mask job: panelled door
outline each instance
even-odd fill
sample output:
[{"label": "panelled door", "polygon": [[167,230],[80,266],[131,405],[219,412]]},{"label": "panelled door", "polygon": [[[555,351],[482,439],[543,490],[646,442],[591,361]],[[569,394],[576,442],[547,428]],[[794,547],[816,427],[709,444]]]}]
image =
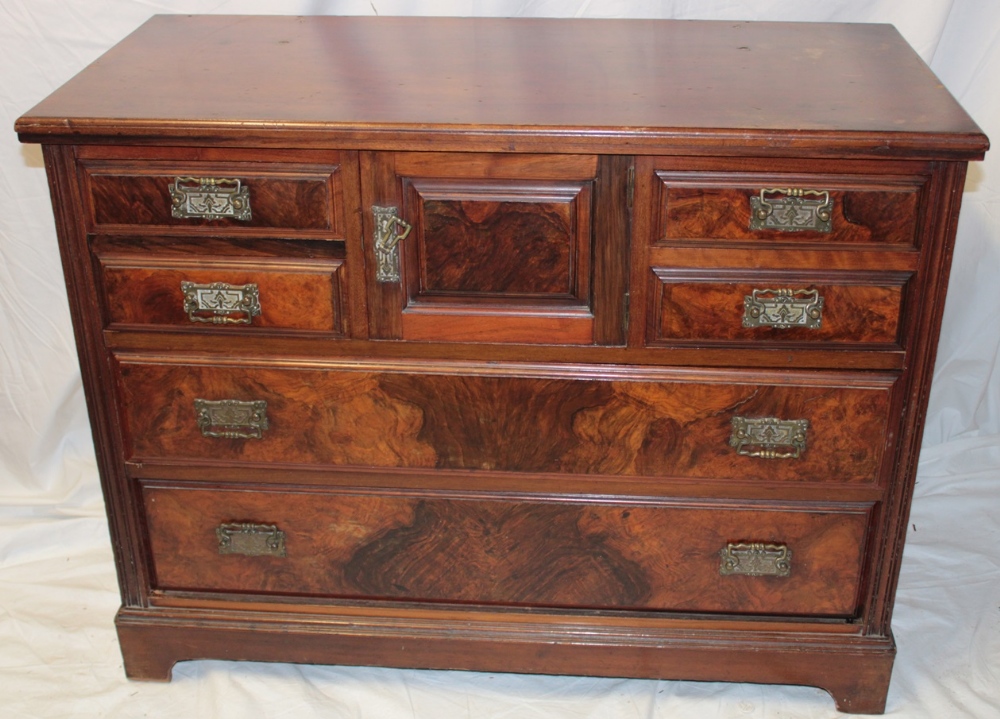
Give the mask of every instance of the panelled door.
[{"label": "panelled door", "polygon": [[628,243],[627,183],[629,158],[572,155],[362,152],[361,163],[367,277],[372,338],[422,341],[554,344],[623,344]]}]

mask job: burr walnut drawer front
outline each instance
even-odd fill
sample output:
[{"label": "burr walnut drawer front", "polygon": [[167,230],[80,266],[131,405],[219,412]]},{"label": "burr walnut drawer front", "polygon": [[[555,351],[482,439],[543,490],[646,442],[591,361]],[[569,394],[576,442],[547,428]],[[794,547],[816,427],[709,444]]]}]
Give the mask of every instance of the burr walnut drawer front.
[{"label": "burr walnut drawer front", "polygon": [[896,348],[900,347],[900,320],[909,272],[854,272],[849,275],[823,274],[811,271],[781,272],[759,270],[751,274],[738,270],[706,270],[653,268],[650,279],[652,308],[647,330],[649,345],[693,342],[756,343],[799,343]]},{"label": "burr walnut drawer front", "polygon": [[852,616],[856,610],[870,506],[740,506],[732,503],[610,502],[352,494],[275,490],[263,488],[206,489],[151,485],[142,490],[157,590],[208,591],[550,607],[573,607],[827,616]]},{"label": "burr walnut drawer front", "polygon": [[341,167],[337,164],[310,165],[255,162],[207,162],[195,160],[150,160],[133,165],[94,160],[85,162],[85,186],[88,192],[91,228],[98,232],[135,231],[137,226],[175,231],[196,230],[229,234],[292,231],[311,231],[342,238],[344,210]]},{"label": "burr walnut drawer front", "polygon": [[344,261],[339,259],[276,259],[244,261],[238,258],[204,257],[158,257],[146,255],[122,255],[100,257],[107,323],[111,329],[134,327],[174,329],[187,328],[198,331],[249,329],[261,332],[285,330],[309,331],[340,335],[344,332],[345,304]]},{"label": "burr walnut drawer front", "polygon": [[894,434],[890,411],[894,374],[745,372],[620,368],[597,366],[564,368],[477,364],[462,365],[333,363],[281,367],[266,362],[169,359],[125,355],[120,360],[120,378],[129,456],[136,461],[157,459],[377,467],[424,468],[635,477],[718,478],[736,482],[797,481],[873,484],[878,481],[884,454]]},{"label": "burr walnut drawer front", "polygon": [[653,177],[654,207],[654,243],[697,241],[792,243],[828,243],[862,245],[876,243],[900,248],[915,245],[918,201],[926,176],[905,174],[870,177],[852,175],[793,172],[775,174],[694,172],[658,170]]}]

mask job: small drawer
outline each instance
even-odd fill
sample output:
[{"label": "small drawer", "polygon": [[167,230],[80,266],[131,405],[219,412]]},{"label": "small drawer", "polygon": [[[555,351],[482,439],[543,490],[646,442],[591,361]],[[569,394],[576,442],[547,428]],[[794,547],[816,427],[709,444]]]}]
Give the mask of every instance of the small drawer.
[{"label": "small drawer", "polygon": [[754,343],[756,347],[786,344],[817,344],[896,349],[900,348],[900,319],[909,273],[874,273],[856,272],[842,277],[806,272],[773,274],[758,272],[751,276],[738,272],[653,268],[650,297],[652,305],[648,330],[648,345],[671,345],[695,342]]},{"label": "small drawer", "polygon": [[655,184],[657,194],[658,220],[654,243],[703,241],[865,244],[883,243],[897,247],[912,246],[915,242],[918,199],[923,179],[901,178],[898,183],[889,183],[885,178],[872,178],[868,183],[863,178],[836,176],[758,176],[734,174],[716,179],[705,174],[657,172]]},{"label": "small drawer", "polygon": [[871,506],[742,506],[732,503],[616,502],[550,501],[510,499],[285,491],[244,486],[229,490],[152,484],[142,488],[156,589],[167,591],[201,591],[563,608],[616,609],[844,617],[855,615]]},{"label": "small drawer", "polygon": [[[607,367],[533,368],[405,363],[380,365],[317,363],[293,369],[237,361],[149,361],[121,357],[120,370],[130,457],[140,462],[157,459],[367,467],[656,478],[717,479],[735,482],[816,482],[876,484],[889,437],[892,375],[864,374],[615,369]],[[266,420],[244,425],[227,419],[227,407],[240,406],[248,417],[255,402],[266,406]]]},{"label": "small drawer", "polygon": [[144,328],[185,329],[202,332],[247,329],[264,332],[281,330],[321,332],[336,335],[344,334],[344,263],[340,260],[255,260],[247,262],[217,258],[165,258],[126,256],[100,257],[108,328],[114,329]]},{"label": "small drawer", "polygon": [[95,162],[85,163],[85,185],[89,193],[90,223],[95,232],[135,231],[140,227],[179,230],[209,230],[216,233],[254,233],[298,230],[323,233],[332,238],[343,238],[343,204],[340,167],[334,166],[297,166],[293,169],[252,163],[170,163],[151,161],[132,168]]}]

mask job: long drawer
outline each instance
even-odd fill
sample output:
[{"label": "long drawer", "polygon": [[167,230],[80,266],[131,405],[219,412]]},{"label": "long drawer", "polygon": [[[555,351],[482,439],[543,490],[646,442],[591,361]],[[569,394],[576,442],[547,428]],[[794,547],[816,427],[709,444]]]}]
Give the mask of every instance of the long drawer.
[{"label": "long drawer", "polygon": [[408,496],[273,490],[250,486],[231,489],[161,486],[144,485],[143,496],[157,589],[530,606],[828,616],[849,616],[855,613],[871,506],[739,506],[723,503],[545,501],[472,497]]},{"label": "long drawer", "polygon": [[567,474],[875,484],[878,480],[883,457],[893,435],[889,411],[895,376],[887,374],[747,372],[591,367],[530,367],[516,365],[316,362],[295,364],[264,361],[121,356],[120,377],[129,458],[139,461],[156,459],[374,467],[425,468]]}]

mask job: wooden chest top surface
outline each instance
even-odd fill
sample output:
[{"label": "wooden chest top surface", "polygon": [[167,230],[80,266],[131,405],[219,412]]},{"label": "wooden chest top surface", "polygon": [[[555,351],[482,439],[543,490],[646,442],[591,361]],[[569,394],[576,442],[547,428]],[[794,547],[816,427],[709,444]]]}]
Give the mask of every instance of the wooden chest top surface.
[{"label": "wooden chest top surface", "polygon": [[710,136],[731,144],[773,146],[778,139],[788,148],[832,134],[853,133],[863,137],[871,154],[896,154],[903,145],[969,158],[983,153],[987,139],[891,25],[873,25],[624,20],[607,21],[481,18],[202,16],[156,16],[17,121],[22,139],[67,142],[102,135],[142,137],[200,133],[200,137],[245,137],[256,132],[339,133],[334,139],[369,145],[387,132],[508,132],[583,137],[593,143],[642,137],[668,143]]}]

